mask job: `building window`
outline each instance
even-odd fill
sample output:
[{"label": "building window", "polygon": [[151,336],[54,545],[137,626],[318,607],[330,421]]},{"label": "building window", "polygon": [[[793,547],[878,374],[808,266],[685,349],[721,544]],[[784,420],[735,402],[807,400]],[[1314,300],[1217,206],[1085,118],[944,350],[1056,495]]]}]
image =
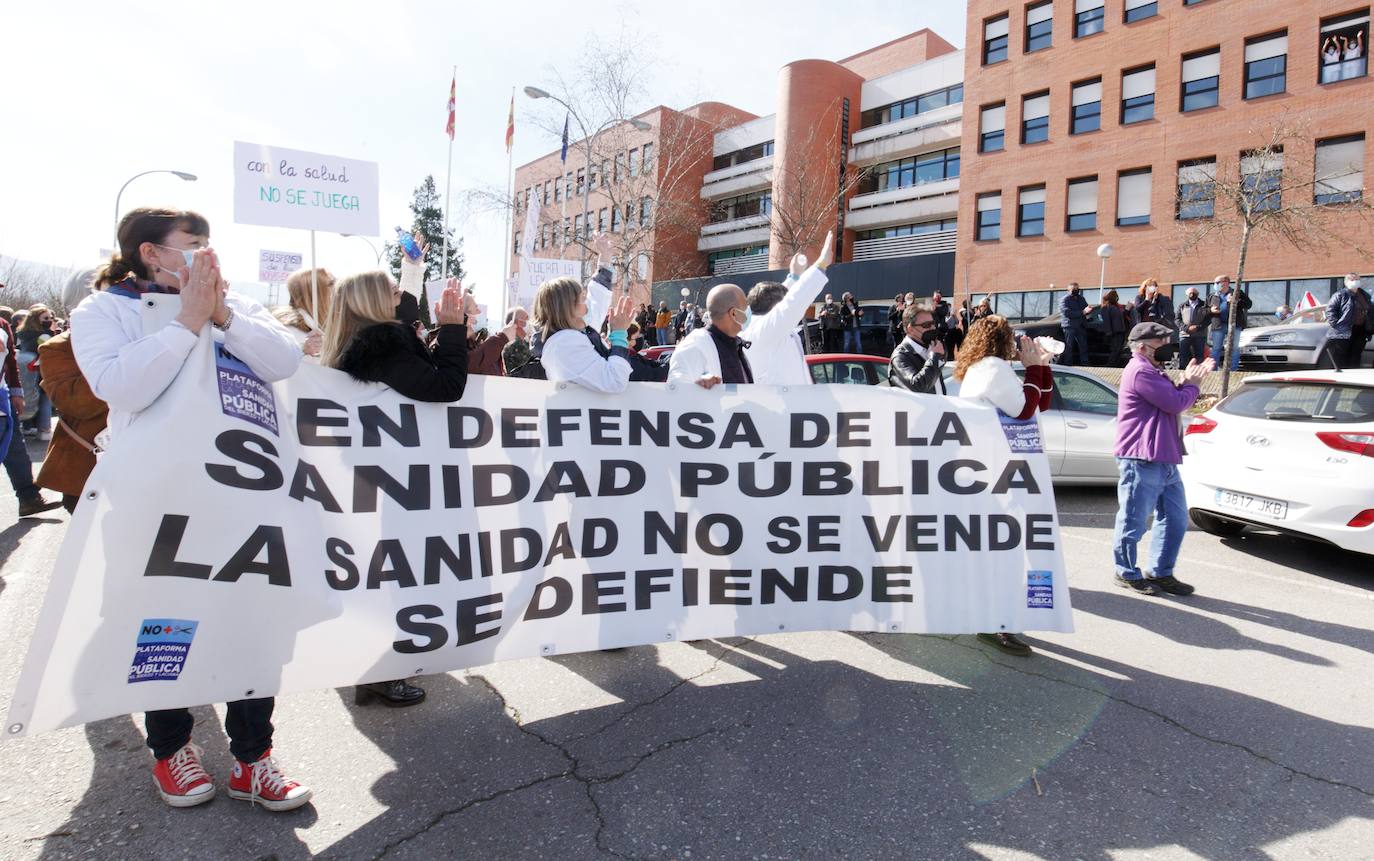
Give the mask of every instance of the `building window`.
[{"label": "building window", "polygon": [[754,216],[771,214],[771,190],[769,191],[757,192],[721,200],[713,205],[709,218],[710,223],[719,223]]},{"label": "building window", "polygon": [[976,200],[977,216],[976,239],[982,241],[1000,240],[1001,200],[1001,193],[999,191],[978,195]]},{"label": "building window", "polygon": [[598,213],[597,226],[598,231],[604,233],[607,229],[608,223],[607,225],[608,212],[606,208],[601,208]]},{"label": "building window", "polygon": [[1250,153],[1242,155],[1240,169],[1242,184],[1242,198],[1248,205],[1251,212],[1275,211],[1281,208],[1281,203],[1283,164],[1283,154],[1280,149],[1269,153]]},{"label": "building window", "polygon": [[714,156],[712,170],[721,170],[739,164],[764,158],[774,154],[774,141],[770,140],[765,142],[738,150]]},{"label": "building window", "polygon": [[980,115],[980,129],[979,150],[984,153],[1002,151],[1005,145],[1005,103],[982,108]]},{"label": "building window", "polygon": [[623,224],[623,220],[620,208],[617,206],[610,207],[611,225],[611,233],[617,233],[621,232]]},{"label": "building window", "polygon": [[635,216],[635,209],[633,203],[626,203],[624,207],[626,228],[627,231],[636,225]]},{"label": "building window", "polygon": [[546,181],[543,185],[542,198],[542,204],[547,206],[550,202],[550,189],[551,181]]},{"label": "building window", "polygon": [[1125,0],[1124,9],[1124,23],[1131,23],[1153,17],[1158,14],[1158,3],[1154,0]]},{"label": "building window", "polygon": [[642,165],[644,174],[652,174],[653,145],[650,143],[645,143],[642,148]]},{"label": "building window", "polygon": [[628,165],[629,177],[633,178],[639,175],[640,154],[638,148],[629,150],[628,159]]},{"label": "building window", "polygon": [[955,231],[957,227],[956,219],[948,218],[861,231],[856,233],[856,241],[863,241],[932,234]]},{"label": "building window", "polygon": [[574,227],[574,238],[579,240],[583,238],[584,224],[582,214],[576,214],[573,221]]},{"label": "building window", "polygon": [[1097,176],[1083,178],[1068,181],[1066,229],[1070,232],[1095,230],[1097,226],[1098,186]]},{"label": "building window", "polygon": [[1079,134],[1099,130],[1101,126],[1101,97],[1102,87],[1100,78],[1072,85],[1072,96],[1071,134]]},{"label": "building window", "polygon": [[1105,0],[1075,0],[1075,39],[1098,33],[1103,31],[1105,27]]},{"label": "building window", "polygon": [[963,84],[958,84],[864,112],[861,116],[861,127],[868,128],[911,117],[951,105],[963,103]]},{"label": "building window", "polygon": [[572,234],[571,229],[571,218],[563,218],[563,243],[565,246],[571,243]]},{"label": "building window", "polygon": [[[652,209],[652,198],[645,196],[640,202],[640,225],[646,227],[651,223]],[[771,192],[768,195],[768,206],[767,211],[771,213]]]},{"label": "building window", "polygon": [[1363,172],[1365,153],[1365,134],[1353,135],[1319,141],[1316,146],[1315,169],[1316,182],[1314,200],[1318,204],[1338,204],[1362,200]]},{"label": "building window", "polygon": [[600,166],[600,185],[604,188],[608,186],[610,176],[609,163],[609,159],[603,159]]},{"label": "building window", "polygon": [[923,154],[877,165],[867,173],[860,184],[859,194],[889,191],[958,177],[960,170],[960,150],[956,147]]},{"label": "building window", "polygon": [[579,168],[576,173],[576,192],[578,196],[582,196],[586,189],[586,182],[585,169]]},{"label": "building window", "polygon": [[1361,77],[1367,74],[1370,14],[1367,9],[1361,12],[1324,20],[1321,27],[1319,52],[1320,60],[1320,82],[1324,84]]},{"label": "building window", "polygon": [[1152,65],[1148,67],[1124,72],[1122,80],[1122,97],[1121,124],[1125,125],[1154,119],[1155,97],[1155,69]]},{"label": "building window", "polygon": [[621,180],[625,173],[625,153],[617,153],[614,158],[613,175],[613,181],[618,184]]},{"label": "building window", "polygon": [[983,57],[983,65],[989,65],[1005,61],[1008,57],[1009,25],[1009,18],[1006,14],[984,23]]},{"label": "building window", "polygon": [[519,254],[520,250],[520,244],[521,234],[519,231],[515,231],[512,238],[513,240],[512,254]]},{"label": "building window", "polygon": [[769,248],[768,244],[757,245],[708,253],[708,272],[715,275],[717,264],[723,261],[743,257],[754,257],[767,255]]},{"label": "building window", "polygon": [[1053,2],[1043,2],[1026,7],[1025,48],[1025,52],[1029,53],[1048,48],[1052,46],[1053,10]]},{"label": "building window", "polygon": [[1182,64],[1181,111],[1186,112],[1217,106],[1218,102],[1220,62],[1220,49],[1213,49],[1203,53],[1185,57]]},{"label": "building window", "polygon": [[540,225],[538,243],[538,247],[542,249],[547,247],[548,237],[547,225]]},{"label": "building window", "polygon": [[1216,158],[1180,162],[1178,169],[1178,194],[1176,208],[1176,219],[1187,220],[1214,217],[1215,195]]},{"label": "building window", "polygon": [[1245,99],[1259,98],[1284,92],[1286,88],[1286,70],[1287,34],[1283,33],[1246,41],[1245,51]]},{"label": "building window", "polygon": [[573,176],[572,172],[567,172],[564,177],[564,198],[567,200],[571,200],[572,196],[572,188]]},{"label": "building window", "polygon": [[1044,185],[1020,189],[1018,197],[1018,213],[1017,236],[1024,237],[1043,236],[1045,232],[1045,208],[1046,194]]},{"label": "building window", "polygon": [[1022,112],[1022,125],[1021,144],[1029,144],[1047,141],[1049,137],[1049,92],[1023,97]]},{"label": "building window", "polygon": [[1117,226],[1146,225],[1150,223],[1151,170],[1147,168],[1118,173]]},{"label": "building window", "polygon": [[559,179],[553,180],[554,188],[554,193],[553,198],[556,203],[562,200],[562,192],[563,184]]}]

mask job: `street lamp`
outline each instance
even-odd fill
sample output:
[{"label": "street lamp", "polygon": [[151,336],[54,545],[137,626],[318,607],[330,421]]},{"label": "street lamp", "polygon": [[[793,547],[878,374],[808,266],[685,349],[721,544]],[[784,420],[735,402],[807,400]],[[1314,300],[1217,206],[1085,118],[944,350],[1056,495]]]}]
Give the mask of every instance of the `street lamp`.
[{"label": "street lamp", "polygon": [[611,118],[589,135],[579,116],[573,113],[571,106],[564,100],[538,87],[526,86],[522,91],[531,99],[551,99],[565,108],[570,116],[578,120],[586,152],[586,161],[583,202],[584,232],[584,240],[582,250],[582,277],[587,278],[586,268],[588,252],[586,239],[591,233],[589,201],[594,144],[597,137],[610,126],[621,123],[627,123],[638,131],[650,131],[653,127],[650,123],[636,118]]},{"label": "street lamp", "polygon": [[143,176],[160,173],[170,173],[185,181],[195,181],[199,178],[191,173],[173,170],[157,169],[142,172],[130,177],[121,187],[116,197],[114,228],[114,249],[118,251],[118,232],[120,201],[123,192],[132,181]]},{"label": "street lamp", "polygon": [[347,238],[357,238],[365,242],[375,254],[377,266],[381,266],[382,254],[368,238],[360,235],[343,233],[340,236]]},{"label": "street lamp", "polygon": [[1096,251],[1097,256],[1101,259],[1101,265],[1099,291],[1099,302],[1105,287],[1105,271],[1108,259],[1113,255],[1113,249],[1110,244],[1104,243],[1099,245]]}]

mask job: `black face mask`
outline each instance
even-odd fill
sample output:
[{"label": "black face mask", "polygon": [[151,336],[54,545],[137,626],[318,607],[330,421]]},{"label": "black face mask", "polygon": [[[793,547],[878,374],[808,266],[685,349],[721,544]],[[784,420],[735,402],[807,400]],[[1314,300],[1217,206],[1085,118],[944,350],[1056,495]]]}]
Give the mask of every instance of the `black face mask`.
[{"label": "black face mask", "polygon": [[934,343],[940,339],[939,334],[935,329],[928,329],[921,334],[920,341],[923,347],[929,348]]},{"label": "black face mask", "polygon": [[1174,357],[1177,351],[1177,345],[1173,344],[1168,344],[1155,349],[1154,356],[1155,361],[1161,364],[1166,363]]}]

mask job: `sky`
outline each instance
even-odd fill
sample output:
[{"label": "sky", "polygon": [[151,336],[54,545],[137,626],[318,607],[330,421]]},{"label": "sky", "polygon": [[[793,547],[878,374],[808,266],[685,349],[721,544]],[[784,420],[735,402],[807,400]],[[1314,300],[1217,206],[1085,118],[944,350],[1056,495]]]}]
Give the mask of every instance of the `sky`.
[{"label": "sky", "polygon": [[[465,190],[503,190],[507,180],[505,129],[512,88],[516,90],[516,165],[557,149],[557,142],[529,121],[542,107],[518,92],[526,85],[548,86],[556,70],[572,74],[593,34],[613,35],[624,26],[645,40],[646,104],[681,108],[711,98],[763,116],[774,112],[778,68],[800,58],[840,59],[926,26],[962,47],[965,7],[963,0],[852,0],[842,5],[814,0],[672,3],[582,2],[571,4],[530,0],[496,3],[425,0],[201,3],[71,0],[65,3],[5,3],[0,15],[0,47],[6,60],[0,94],[0,255],[64,267],[93,267],[113,240],[116,195],[124,181],[145,170],[177,170],[198,175],[195,183],[158,173],[132,181],[120,200],[121,213],[143,204],[193,209],[207,216],[226,277],[236,289],[265,300],[266,287],[256,282],[259,249],[309,253],[307,231],[233,224],[233,142],[244,141],[379,163],[381,236],[368,238],[378,250],[408,218],[410,194],[428,172],[443,190],[448,144],[444,131],[450,77],[457,66],[457,130],[452,159],[452,224],[463,241],[466,277],[481,301],[499,304],[506,226],[503,214],[461,207]],[[338,276],[377,267],[374,253],[362,239],[317,233],[317,261]]]}]

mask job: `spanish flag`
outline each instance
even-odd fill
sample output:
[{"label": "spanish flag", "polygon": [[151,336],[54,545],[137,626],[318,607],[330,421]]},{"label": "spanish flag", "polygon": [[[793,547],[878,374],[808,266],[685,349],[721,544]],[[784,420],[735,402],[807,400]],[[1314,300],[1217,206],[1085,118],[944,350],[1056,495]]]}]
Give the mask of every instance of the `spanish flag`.
[{"label": "spanish flag", "polygon": [[515,129],[514,118],[514,93],[512,93],[508,117],[508,123],[506,131],[505,143],[508,154],[512,151],[513,141]]},{"label": "spanish flag", "polygon": [[451,142],[455,136],[455,116],[456,94],[456,72],[451,82],[450,92],[447,105],[448,115],[446,129],[446,133]]}]

